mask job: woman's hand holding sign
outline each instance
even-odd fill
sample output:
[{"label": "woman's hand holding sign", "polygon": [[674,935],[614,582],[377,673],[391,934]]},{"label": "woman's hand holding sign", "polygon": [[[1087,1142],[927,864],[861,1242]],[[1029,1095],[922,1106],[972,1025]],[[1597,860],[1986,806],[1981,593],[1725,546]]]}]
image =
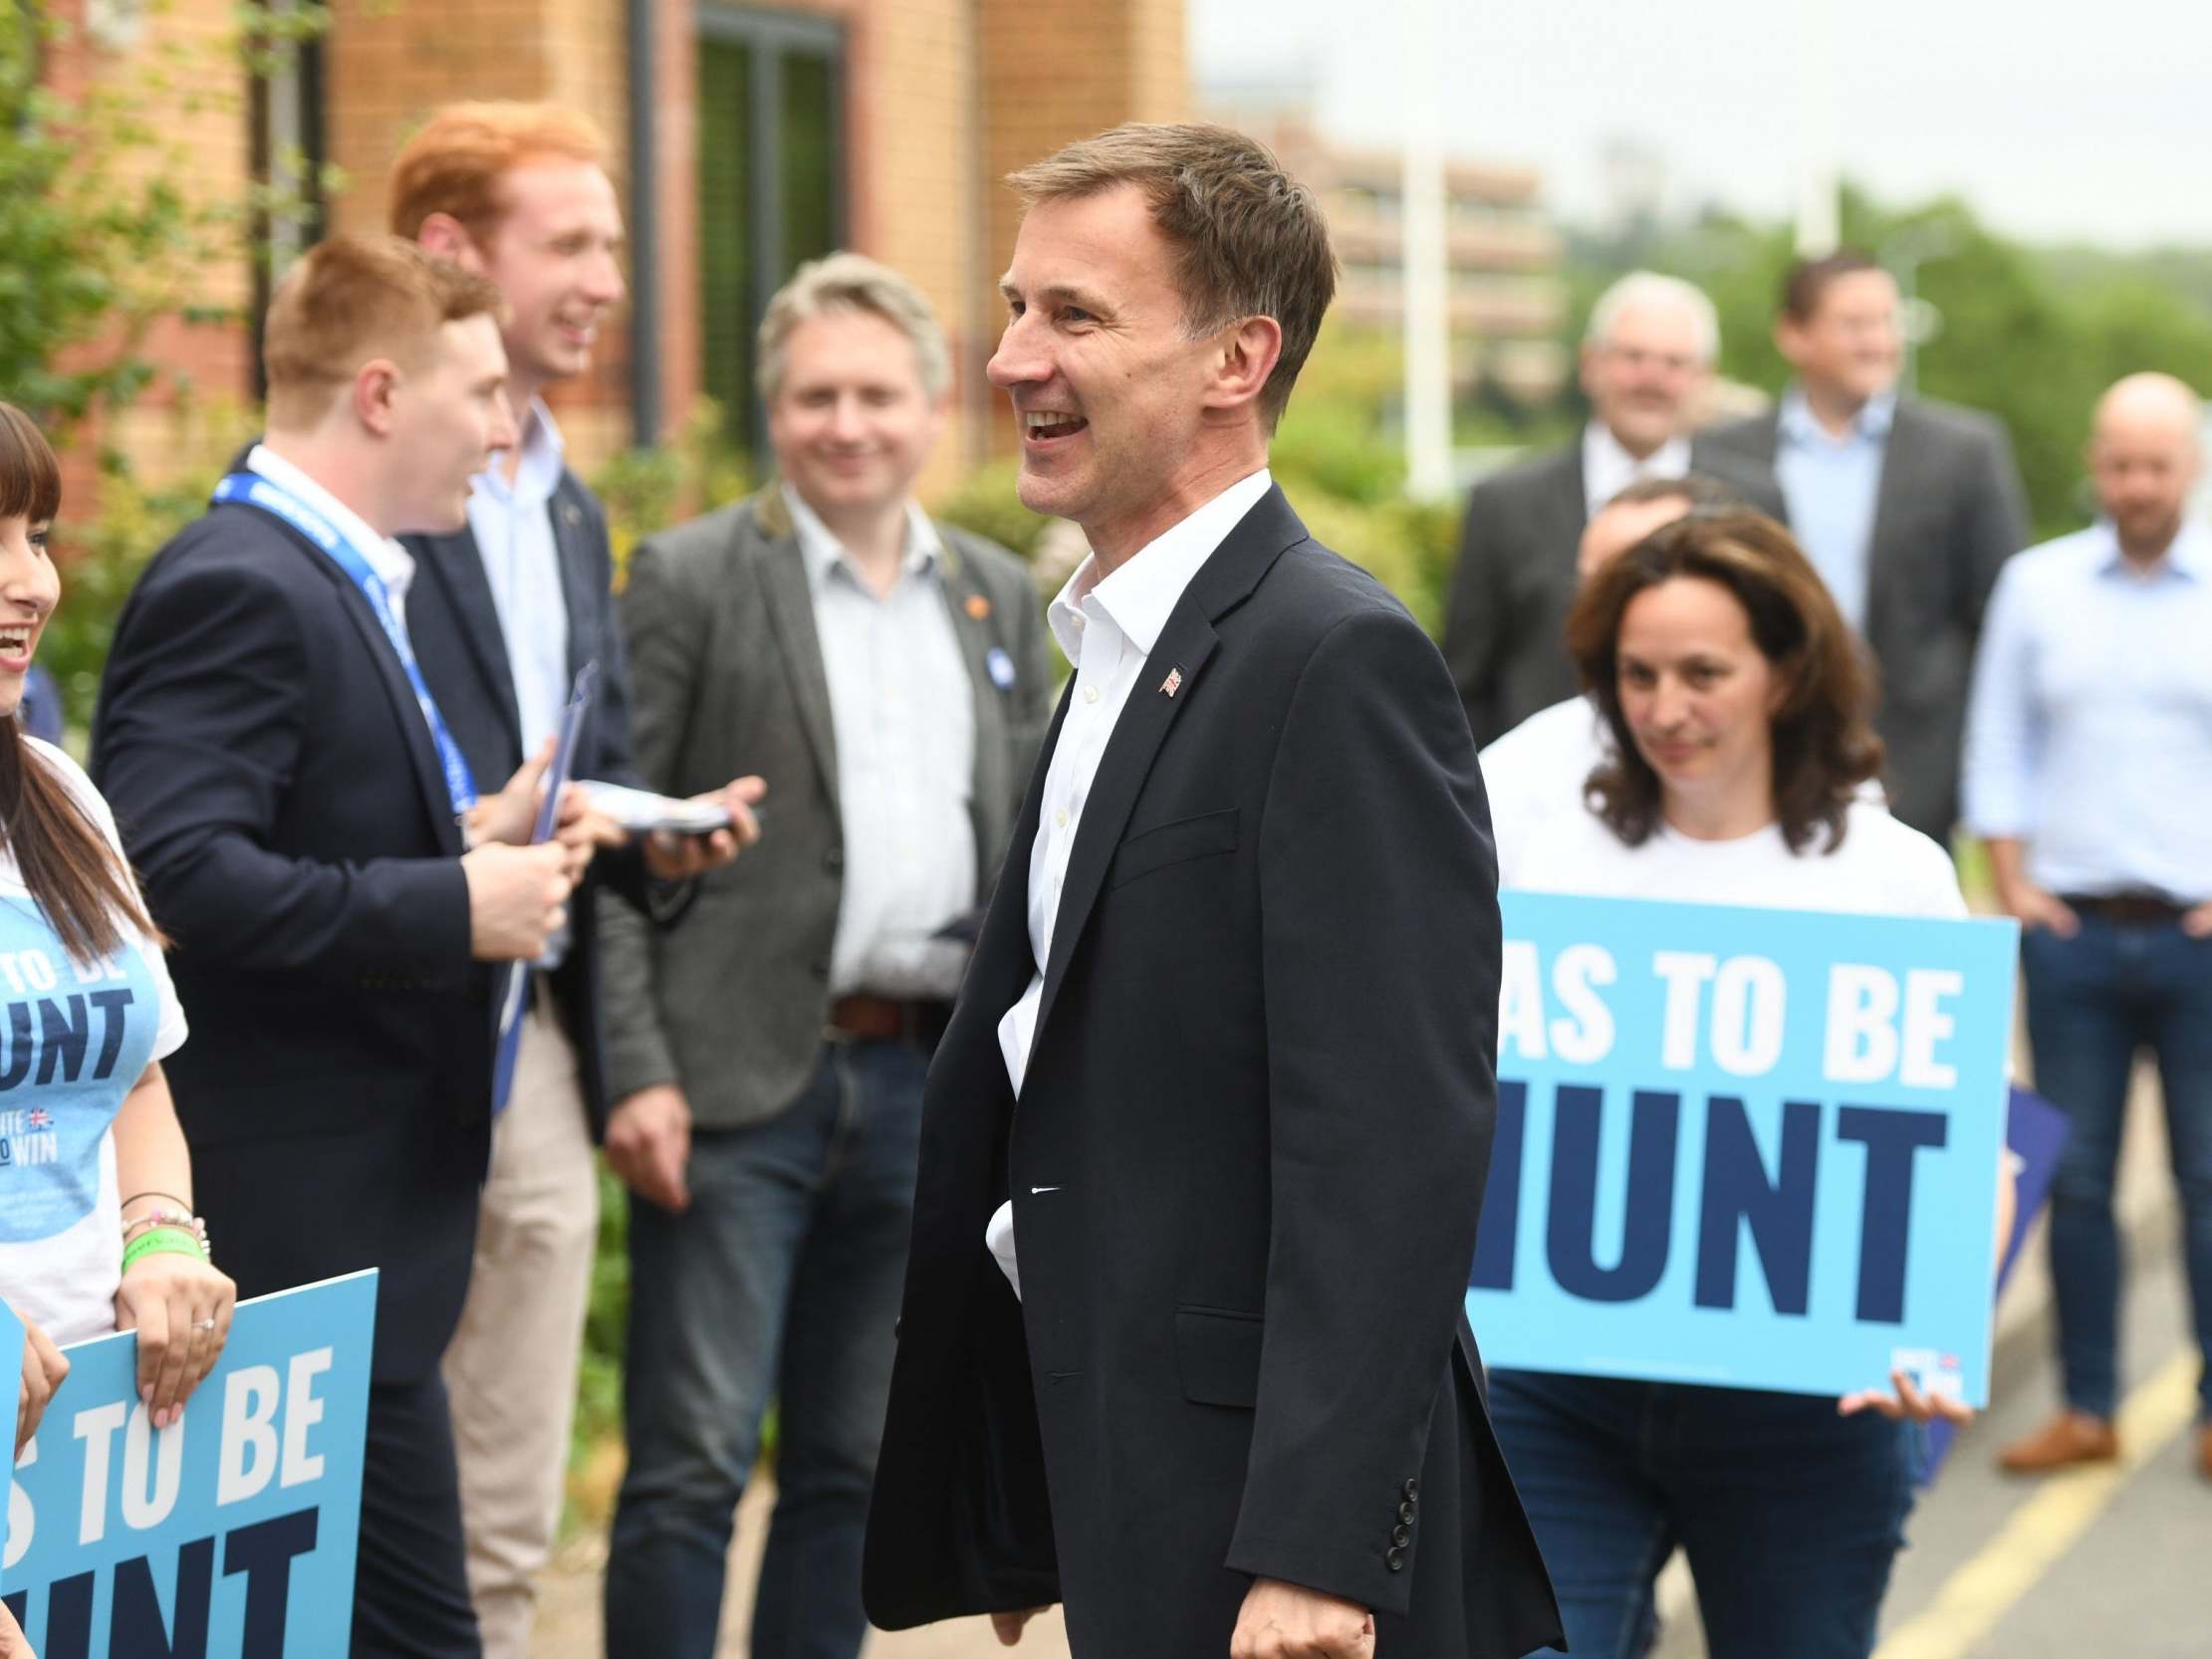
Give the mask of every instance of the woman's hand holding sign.
[{"label": "woman's hand holding sign", "polygon": [[[70,1371],[70,1362],[40,1327],[26,1320],[14,1452],[18,1457],[37,1429],[47,1406]],[[0,1646],[0,1659],[4,1659],[7,1650]]]}]

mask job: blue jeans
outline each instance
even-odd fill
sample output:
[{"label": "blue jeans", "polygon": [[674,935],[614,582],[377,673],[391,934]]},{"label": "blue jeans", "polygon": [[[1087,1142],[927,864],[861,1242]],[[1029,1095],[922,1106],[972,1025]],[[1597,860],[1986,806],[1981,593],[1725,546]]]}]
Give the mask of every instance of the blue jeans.
[{"label": "blue jeans", "polygon": [[754,1607],[750,1652],[758,1659],[855,1659],[867,1631],[859,1588],[864,1525],[888,1388],[913,1203],[925,1055],[907,1043],[831,1043],[809,1088],[778,1118],[746,1129],[695,1133],[688,1167],[691,1207],[680,1216],[634,1201],[629,1236],[632,1293],[626,1350],[624,1416],[629,1461],[613,1523],[605,1599],[607,1659],[710,1659],[715,1651],[735,1510],[759,1452],[764,1413],[773,1395],[780,1400],[776,1503]]},{"label": "blue jeans", "polygon": [[2184,1248],[2195,1334],[2207,1368],[2200,1376],[2200,1411],[2212,1417],[2212,941],[2192,940],[2175,923],[2127,925],[2084,913],[2079,935],[2068,940],[2041,929],[2025,932],[2021,946],[2037,1089],[2068,1115],[2073,1130],[2052,1185],[2050,1240],[2066,1397],[2072,1407],[2109,1420],[2115,1410],[2120,1252],[2111,1199],[2130,1071],[2137,1052],[2147,1046],[2156,1060],[2164,1101],[2170,1154],[2184,1213]]},{"label": "blue jeans", "polygon": [[1866,1659],[1911,1497],[1917,1432],[1871,1413],[1840,1418],[1832,1398],[1496,1369],[1489,1378],[1492,1419],[1557,1591],[1568,1646],[1575,1659],[1641,1659],[1656,1638],[1653,1580],[1676,1545],[1685,1549],[1695,1578],[1711,1659]]}]

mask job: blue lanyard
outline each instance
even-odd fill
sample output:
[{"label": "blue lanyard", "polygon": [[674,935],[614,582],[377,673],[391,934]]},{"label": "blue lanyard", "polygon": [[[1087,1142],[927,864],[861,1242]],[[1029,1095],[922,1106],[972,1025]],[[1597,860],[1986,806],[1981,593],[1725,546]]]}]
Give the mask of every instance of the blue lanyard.
[{"label": "blue lanyard", "polygon": [[461,815],[474,806],[478,798],[470,768],[434,702],[385,585],[359,550],[328,519],[267,478],[247,471],[224,476],[213,493],[214,504],[246,503],[280,519],[310,538],[354,583],[372,608],[408,679],[440,760],[454,814]]}]

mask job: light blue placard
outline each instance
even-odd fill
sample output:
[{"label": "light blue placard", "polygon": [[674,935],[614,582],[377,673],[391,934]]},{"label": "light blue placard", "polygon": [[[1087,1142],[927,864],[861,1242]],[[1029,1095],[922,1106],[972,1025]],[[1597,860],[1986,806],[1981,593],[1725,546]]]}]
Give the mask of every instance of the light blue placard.
[{"label": "light blue placard", "polygon": [[[20,1393],[25,1328],[22,1321],[4,1303],[0,1303],[0,1364],[5,1366],[0,1376],[18,1379],[18,1400]],[[0,1460],[0,1516],[7,1514],[13,1479],[13,1457]],[[12,1450],[15,1430],[15,1418],[10,1416],[6,1432]],[[0,1587],[4,1587],[7,1579],[0,1575]]]},{"label": "light blue placard", "polygon": [[65,1349],[72,1367],[16,1473],[0,1584],[40,1659],[125,1659],[172,1652],[216,1659],[333,1659],[349,1650],[376,1275],[367,1272],[240,1304],[222,1359],[169,1428],[151,1434],[135,1390],[135,1336],[114,1335]]},{"label": "light blue placard", "polygon": [[1504,893],[1506,950],[1501,1006],[1499,1125],[1466,1310],[1491,1366],[1836,1394],[1886,1384],[1893,1364],[1975,1406],[1987,1403],[1996,1191],[2005,1121],[2017,928],[2013,922],[1929,920]]}]

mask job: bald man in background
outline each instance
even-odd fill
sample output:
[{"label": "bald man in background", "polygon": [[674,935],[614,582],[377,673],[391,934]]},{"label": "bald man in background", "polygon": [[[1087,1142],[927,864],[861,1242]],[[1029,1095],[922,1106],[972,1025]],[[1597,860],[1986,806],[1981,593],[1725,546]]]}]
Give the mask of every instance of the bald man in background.
[{"label": "bald man in background", "polygon": [[2087,460],[2102,513],[2091,528],[2033,549],[2006,563],[1992,598],[1973,680],[1963,777],[1967,824],[1987,841],[2001,906],[2020,921],[2036,1086],[2069,1115],[2073,1131],[2054,1183],[2050,1241],[2066,1405],[2050,1423],[2002,1453],[2003,1467],[2024,1475],[2113,1459],[2120,1264],[2111,1193],[2133,1056],[2147,1046],[2157,1059],[2185,1224],[2185,1254],[2195,1335],[2207,1363],[2199,1378],[2198,1474],[2212,1480],[2212,531],[2184,509],[2202,467],[2198,395],[2167,374],[2122,378],[2098,403]]}]

